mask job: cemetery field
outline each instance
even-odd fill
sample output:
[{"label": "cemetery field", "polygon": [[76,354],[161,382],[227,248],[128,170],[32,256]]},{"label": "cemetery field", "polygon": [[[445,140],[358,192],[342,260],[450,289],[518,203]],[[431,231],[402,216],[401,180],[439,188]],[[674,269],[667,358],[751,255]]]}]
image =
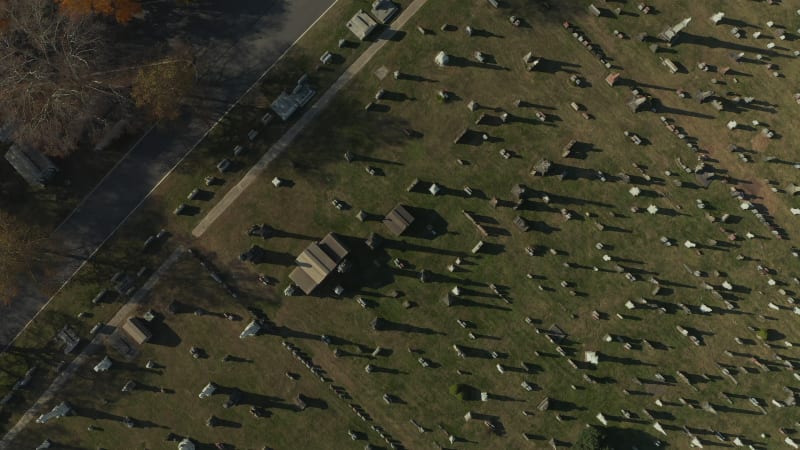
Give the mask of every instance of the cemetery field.
[{"label": "cemetery field", "polygon": [[[346,28],[332,33],[331,29],[363,5],[359,2],[340,1],[275,65],[259,86],[224,118],[206,139],[183,161],[142,206],[86,265],[44,310],[38,319],[31,324],[8,351],[0,355],[0,397],[5,395],[19,378],[35,365],[37,370],[29,388],[16,393],[12,408],[5,408],[0,411],[0,430],[12,426],[55,377],[57,364],[68,359],[52,340],[57,331],[68,324],[85,336],[95,324],[109,320],[127,298],[111,297],[97,306],[89,302],[102,289],[108,286],[108,280],[119,270],[135,273],[142,267],[156,268],[178,244],[177,239],[157,245],[150,252],[142,252],[143,241],[161,229],[167,229],[173,237],[183,236],[192,228],[206,208],[237,182],[247,169],[288,126],[277,121],[271,122],[233,170],[221,177],[213,167],[219,160],[230,155],[235,143],[247,141],[246,133],[267,110],[268,99],[294,83],[301,74],[315,67],[318,56],[346,36]],[[353,46],[340,50],[344,59],[313,74],[313,79],[320,89],[331,83],[366,46],[348,37]],[[203,176],[216,173],[220,183],[195,202],[191,214],[177,217],[170,214],[175,206],[186,198],[187,193],[202,183]],[[65,206],[77,204],[78,199],[71,203],[57,194],[44,200],[51,209],[61,215]],[[93,164],[104,163],[103,157],[110,149],[94,159]],[[80,312],[89,312],[84,318],[75,318]],[[144,282],[149,271],[136,282]],[[75,182],[85,182],[89,178],[83,178]],[[44,275],[42,282],[49,282]]]},{"label": "cemetery field", "polygon": [[[160,220],[175,224],[175,242],[194,249],[239,295],[234,301],[188,251],[161,279],[137,315],[153,310],[152,339],[131,359],[108,347],[113,366],[103,374],[90,370],[105,355],[99,352],[55,401],[69,400],[75,414],[41,425],[32,423],[17,439],[22,449],[48,438],[68,448],[175,448],[163,439],[171,432],[208,448],[219,441],[233,448],[388,448],[545,448],[574,446],[586,424],[605,427],[609,446],[616,449],[726,445],[783,448],[797,440],[798,353],[796,219],[791,212],[796,112],[792,81],[798,72],[795,7],[745,1],[653,1],[651,14],[644,14],[631,3],[607,3],[599,18],[587,11],[588,1],[574,1],[545,10],[540,2],[508,1],[498,10],[481,0],[428,2],[279,159],[197,240],[187,235],[207,207],[194,216],[165,217],[189,186],[178,180],[156,198],[168,213],[141,216],[151,231]],[[334,272],[309,295],[284,295],[298,254],[333,231],[348,250],[349,271]],[[404,205],[415,220],[401,236],[394,235],[381,221],[396,205]],[[654,36],[687,17],[694,19],[670,48]],[[602,47],[609,69],[584,47],[572,32]],[[655,111],[628,109],[635,86]],[[268,224],[274,231],[268,239],[247,236],[252,224]],[[238,338],[254,317],[263,320],[260,335]],[[255,244],[264,250],[256,265],[238,258]],[[235,388],[242,392],[239,404],[226,409],[221,405]],[[220,387],[209,399],[196,397],[209,381]],[[685,70],[672,75],[658,57],[678,62]],[[529,72],[522,61],[527,52],[542,60]],[[530,174],[545,159],[552,163],[543,177]],[[364,242],[374,232],[384,240],[372,250]],[[181,180],[200,168],[191,164],[175,175]],[[440,50],[450,56],[443,68],[433,61]],[[708,17],[724,10],[725,20],[714,26]],[[702,104],[695,97],[707,89],[715,92]],[[730,35],[733,26],[747,31],[747,38]],[[621,73],[613,87],[604,80],[610,73]],[[130,379],[137,384],[133,392],[119,392]],[[253,417],[251,407],[262,408],[269,417]],[[508,23],[511,14],[523,19],[519,28]],[[135,421],[131,430],[120,423],[126,415]],[[259,274],[275,282],[268,287],[258,281]],[[211,415],[221,420],[212,428],[205,424]],[[784,27],[788,38],[779,41],[777,27]],[[150,256],[163,259],[171,246]],[[192,346],[205,356],[193,360]],[[450,394],[460,384],[463,398]],[[744,52],[737,64],[729,55]],[[636,145],[625,130],[642,139]]]},{"label": "cemetery field", "polygon": [[[196,260],[187,255],[179,260],[153,294],[152,308],[166,311],[168,304],[177,297],[192,296],[191,304],[183,302],[178,314],[161,323],[154,345],[143,348],[137,359],[158,361],[160,367],[153,371],[141,368],[137,362],[122,363],[123,371],[108,372],[102,381],[87,365],[63,393],[81,405],[81,423],[53,429],[51,437],[67,448],[158,448],[169,431],[181,430],[209,446],[222,440],[220,435],[260,448],[266,441],[284,448],[324,448],[326,440],[338,430],[356,426],[359,421],[335,395],[314,377],[281,346],[279,339],[272,340],[269,346],[243,349],[236,330],[244,324],[240,321],[228,321],[220,316],[225,311],[245,316],[249,313],[243,308],[220,309],[213,296],[219,288],[204,272]],[[211,375],[221,390],[198,409],[195,384],[205,385]],[[224,401],[219,393],[226,388],[238,387],[243,392],[242,405],[226,410],[220,406]],[[147,393],[150,398],[118,397],[119,389],[134,377],[138,392]],[[259,426],[287,430],[280,437],[265,435],[264,430],[241,425],[255,419]],[[191,345],[208,349],[208,357],[196,361],[188,354]],[[39,436],[33,434],[15,442],[23,448],[35,447]],[[308,407],[301,415],[294,411],[297,394],[303,394]],[[133,433],[118,421],[127,415],[137,422],[137,433]],[[252,404],[264,407],[266,417],[256,418],[247,411]],[[314,434],[300,426],[297,417],[307,420],[314,416]],[[213,414],[222,420],[218,428],[206,428],[203,424]],[[302,376],[293,382],[282,371],[272,370],[279,366]],[[203,308],[207,314],[199,318],[193,314],[194,308]],[[101,428],[87,434],[83,432],[90,424]],[[220,362],[225,353],[233,357],[231,362]],[[190,280],[194,280],[188,290],[183,287]]]}]

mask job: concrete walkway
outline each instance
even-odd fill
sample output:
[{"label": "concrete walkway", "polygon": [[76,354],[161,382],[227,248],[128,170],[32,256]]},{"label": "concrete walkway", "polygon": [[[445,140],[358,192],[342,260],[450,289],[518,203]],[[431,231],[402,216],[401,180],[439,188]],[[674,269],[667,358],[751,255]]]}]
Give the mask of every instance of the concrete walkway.
[{"label": "concrete walkway", "polygon": [[286,151],[295,139],[331,102],[335,97],[369,62],[389,41],[428,0],[415,0],[398,16],[390,28],[385,29],[374,43],[354,62],[345,71],[323,95],[305,113],[264,155],[246,174],[207,214],[192,231],[193,236],[198,237],[202,236],[208,229],[266,169],[270,162]]},{"label": "concrete walkway", "polygon": [[74,376],[78,370],[98,353],[104,349],[106,341],[111,334],[123,324],[125,320],[133,314],[159,280],[163,273],[171,267],[187,251],[182,247],[178,247],[148,279],[138,291],[117,312],[100,333],[98,333],[76,358],[57,376],[51,384],[0,441],[0,450],[13,450],[12,442],[24,428],[47,410],[47,405],[57,394]]}]

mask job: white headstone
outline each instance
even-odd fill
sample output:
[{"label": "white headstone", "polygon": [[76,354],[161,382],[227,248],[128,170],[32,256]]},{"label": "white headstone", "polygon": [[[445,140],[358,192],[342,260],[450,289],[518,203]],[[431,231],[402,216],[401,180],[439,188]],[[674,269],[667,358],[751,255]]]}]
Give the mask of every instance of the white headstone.
[{"label": "white headstone", "polygon": [[435,62],[437,65],[441,67],[446,66],[449,64],[449,57],[444,51],[440,51],[436,56],[435,58]]},{"label": "white headstone", "polygon": [[98,373],[107,371],[112,365],[112,363],[111,359],[107,356],[106,356],[95,366],[94,366],[93,370]]},{"label": "white headstone", "polygon": [[178,450],[195,450],[195,445],[190,439],[186,438],[184,438],[178,445]]}]

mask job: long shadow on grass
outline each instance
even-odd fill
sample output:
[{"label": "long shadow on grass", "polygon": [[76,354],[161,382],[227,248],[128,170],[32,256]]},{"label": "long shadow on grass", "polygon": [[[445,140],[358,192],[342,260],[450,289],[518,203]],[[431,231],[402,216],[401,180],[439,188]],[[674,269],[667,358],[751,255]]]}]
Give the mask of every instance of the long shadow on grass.
[{"label": "long shadow on grass", "polygon": [[486,287],[486,283],[481,282],[467,279],[453,277],[443,273],[434,273],[428,270],[428,282],[433,283],[452,284],[456,284],[461,287],[466,286],[482,287]]},{"label": "long shadow on grass", "polygon": [[472,61],[466,58],[457,56],[450,55],[450,60],[448,65],[450,66],[462,68],[475,68],[488,69],[502,71],[509,71],[510,69],[499,65],[493,64],[483,63]]},{"label": "long shadow on grass", "polygon": [[665,106],[661,103],[658,108],[658,113],[663,115],[664,114],[668,114],[679,115],[698,118],[707,119],[715,119],[715,117],[710,115],[688,110],[673,108]]},{"label": "long shadow on grass", "polygon": [[302,137],[300,144],[312,154],[290,154],[295,169],[300,175],[312,177],[325,177],[328,171],[327,166],[332,163],[340,163],[345,152],[358,148],[359,158],[371,158],[372,151],[385,148],[401,146],[414,138],[403,131],[409,128],[409,122],[392,114],[373,114],[364,110],[362,100],[345,95],[336,98],[321,116]]},{"label": "long shadow on grass", "polygon": [[616,448],[632,448],[632,446],[636,446],[640,448],[652,448],[653,444],[656,440],[656,437],[638,429],[628,428],[612,427],[605,428],[606,442]]},{"label": "long shadow on grass", "polygon": [[320,339],[320,335],[292,329],[283,325],[279,325],[272,328],[269,334],[271,334],[285,338],[310,339],[308,340],[319,341]]},{"label": "long shadow on grass", "polygon": [[160,318],[149,323],[149,328],[152,333],[152,337],[149,343],[162,346],[171,347],[176,347],[183,341],[180,337],[170,326],[166,324],[162,318]]},{"label": "long shadow on grass", "polygon": [[714,37],[698,35],[683,31],[680,36],[677,42],[678,46],[687,44],[700,46],[704,46],[710,48],[722,48],[734,51],[759,54],[763,54],[772,57],[786,57],[777,52],[757,47],[739,44],[721,40]]},{"label": "long shadow on grass", "polygon": [[121,422],[124,417],[118,415],[109,413],[104,411],[92,408],[84,407],[77,407],[73,405],[73,409],[76,415],[78,416],[90,418],[96,420],[105,420],[117,422]]},{"label": "long shadow on grass", "polygon": [[538,72],[543,72],[553,74],[558,72],[573,73],[571,74],[578,73],[576,69],[581,67],[581,65],[573,63],[551,59],[544,58],[541,63],[542,64],[537,65],[535,70]]},{"label": "long shadow on grass", "polygon": [[[492,352],[490,351],[475,347],[468,346],[462,345],[458,345],[465,356],[465,357],[472,358],[493,359]],[[506,370],[511,370],[516,368],[509,368]],[[520,368],[516,370],[521,370]]]},{"label": "long shadow on grass", "polygon": [[625,365],[634,366],[632,365],[640,366],[657,367],[657,365],[633,358],[627,357],[619,357],[603,354],[603,361],[610,363],[617,363]]},{"label": "long shadow on grass", "polygon": [[500,306],[484,303],[476,302],[476,301],[463,298],[458,298],[457,302],[454,302],[453,306],[474,307],[494,310],[503,311],[512,311],[512,309],[507,307]]},{"label": "long shadow on grass", "polygon": [[408,374],[408,372],[399,370],[397,369],[385,367],[380,366],[372,365],[372,372],[375,373],[383,373],[395,375],[404,375]]},{"label": "long shadow on grass", "polygon": [[383,319],[379,331],[396,331],[406,333],[414,333],[430,335],[439,335],[443,336],[447,335],[446,333],[425,327],[420,327],[405,323]]},{"label": "long shadow on grass", "polygon": [[548,411],[558,411],[562,412],[579,411],[586,411],[588,408],[580,406],[572,402],[550,398],[549,403]]},{"label": "long shadow on grass", "polygon": [[414,244],[401,240],[395,240],[387,239],[384,243],[384,248],[394,249],[405,252],[417,252],[437,254],[464,258],[472,255],[467,252],[448,250]]},{"label": "long shadow on grass", "polygon": [[282,409],[296,412],[297,408],[295,405],[287,403],[282,399],[278,397],[264,395],[252,392],[242,392],[241,400],[238,404],[245,405],[255,406],[268,409]]}]

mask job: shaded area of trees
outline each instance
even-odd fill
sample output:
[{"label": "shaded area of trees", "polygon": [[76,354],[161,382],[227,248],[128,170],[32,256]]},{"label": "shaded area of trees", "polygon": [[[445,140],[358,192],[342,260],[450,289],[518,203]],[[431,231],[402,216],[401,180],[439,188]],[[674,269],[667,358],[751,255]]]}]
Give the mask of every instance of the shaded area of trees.
[{"label": "shaded area of trees", "polygon": [[22,222],[10,213],[0,210],[0,302],[5,303],[9,302],[15,291],[19,276],[32,276],[35,264],[41,260],[41,253],[44,240],[44,233],[38,228]]},{"label": "shaded area of trees", "polygon": [[589,426],[585,427],[574,444],[573,449],[578,450],[612,450],[607,444],[608,439],[605,433],[600,427]]}]

